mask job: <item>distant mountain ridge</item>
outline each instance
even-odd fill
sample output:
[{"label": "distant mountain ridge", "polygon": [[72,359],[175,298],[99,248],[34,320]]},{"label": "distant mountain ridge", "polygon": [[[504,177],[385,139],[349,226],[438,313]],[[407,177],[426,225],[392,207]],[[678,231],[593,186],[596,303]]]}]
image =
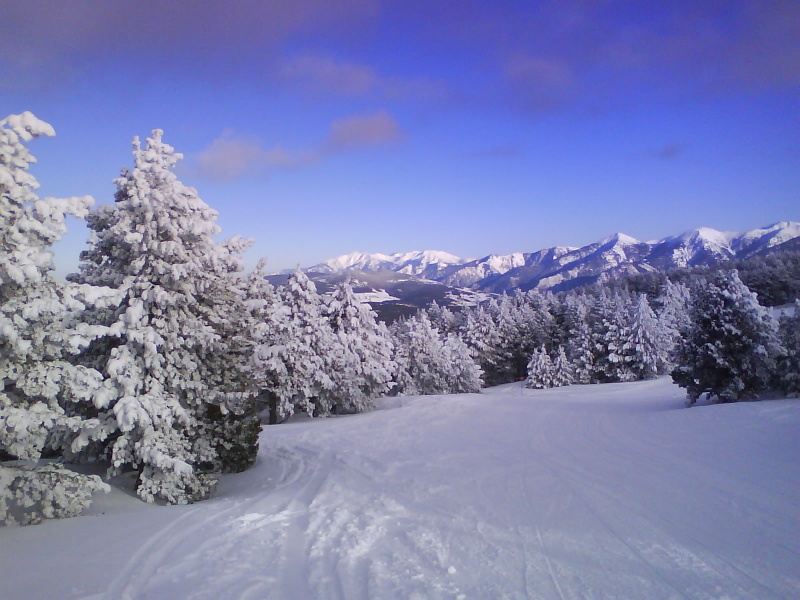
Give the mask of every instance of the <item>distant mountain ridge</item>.
[{"label": "distant mountain ridge", "polygon": [[326,274],[388,271],[424,279],[448,286],[497,293],[519,290],[560,291],[629,274],[714,264],[723,261],[753,256],[800,237],[800,222],[785,221],[741,233],[718,231],[705,226],[657,241],[643,242],[622,233],[617,233],[597,242],[581,247],[554,247],[531,252],[520,252],[502,255],[491,254],[479,259],[464,259],[446,252],[427,250],[388,255],[356,252],[331,259],[307,269],[309,273]]}]

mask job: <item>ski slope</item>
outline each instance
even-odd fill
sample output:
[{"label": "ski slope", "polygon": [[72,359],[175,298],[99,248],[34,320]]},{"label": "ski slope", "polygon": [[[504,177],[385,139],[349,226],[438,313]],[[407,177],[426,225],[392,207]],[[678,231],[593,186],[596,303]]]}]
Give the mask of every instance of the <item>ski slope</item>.
[{"label": "ski slope", "polygon": [[513,383],[473,395],[386,399],[371,413],[323,420],[302,419],[263,431],[259,463],[247,473],[225,477],[214,500],[187,507],[149,506],[118,490],[97,499],[88,516],[29,527],[0,529],[0,599],[55,598],[343,599],[528,598],[799,598],[800,587],[800,402],[794,399],[684,408],[683,393],[667,379],[654,381],[532,391]]}]

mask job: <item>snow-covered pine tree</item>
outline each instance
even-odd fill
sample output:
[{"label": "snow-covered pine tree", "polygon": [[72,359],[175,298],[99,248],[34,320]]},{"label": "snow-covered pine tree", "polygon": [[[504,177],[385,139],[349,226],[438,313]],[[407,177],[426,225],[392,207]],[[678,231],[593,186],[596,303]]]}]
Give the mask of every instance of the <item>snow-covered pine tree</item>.
[{"label": "snow-covered pine tree", "polygon": [[440,334],[445,336],[451,333],[456,333],[460,325],[460,318],[445,306],[441,306],[434,300],[431,305],[427,310],[428,317],[434,327],[438,330]]},{"label": "snow-covered pine tree", "polygon": [[162,140],[162,130],[155,130],[142,148],[137,137],[133,142],[134,168],[115,180],[117,190],[113,205],[102,205],[87,218],[92,234],[88,249],[81,254],[80,273],[70,277],[72,281],[115,288],[121,300],[117,306],[92,313],[94,322],[111,327],[112,335],[90,346],[84,356],[86,363],[103,371],[119,397],[102,411],[101,417],[113,424],[116,433],[109,451],[112,473],[129,468],[138,469],[137,495],[147,502],[188,503],[210,496],[217,479],[207,471],[219,462],[213,412],[232,400],[234,407],[248,390],[232,390],[229,383],[247,379],[239,374],[242,366],[227,360],[232,355],[224,335],[229,329],[232,303],[238,306],[231,274],[240,268],[240,241],[220,245],[212,239],[221,231],[216,222],[217,214],[200,199],[195,190],[179,182],[172,169],[182,156]]},{"label": "snow-covered pine tree", "polygon": [[393,347],[386,325],[377,321],[377,316],[371,308],[357,299],[350,283],[344,280],[336,288],[326,307],[326,313],[334,335],[342,351],[334,355],[331,373],[333,385],[327,393],[333,413],[361,412],[372,407],[372,399],[390,392],[395,365],[392,360]]},{"label": "snow-covered pine tree", "polygon": [[766,310],[760,306],[755,295],[741,281],[736,270],[717,272],[695,286],[690,313],[690,324],[683,334],[676,353],[677,365],[671,374],[674,382],[687,390],[687,405],[691,406],[703,394],[710,398],[715,397],[722,402],[731,402],[741,399],[754,397],[766,388],[775,369],[775,361],[781,350],[774,321]]},{"label": "snow-covered pine tree", "polygon": [[444,365],[448,367],[447,371],[448,387],[449,393],[479,393],[482,386],[482,370],[472,358],[466,345],[456,334],[450,333],[445,338],[443,344]]},{"label": "snow-covered pine tree", "polygon": [[689,289],[681,283],[675,283],[667,279],[661,289],[657,299],[658,307],[657,314],[661,330],[663,334],[662,342],[663,346],[662,351],[665,363],[659,366],[659,374],[668,373],[673,367],[673,357],[676,347],[681,336],[681,331],[689,324],[689,309],[691,298]]},{"label": "snow-covered pine tree", "polygon": [[646,294],[641,293],[630,308],[629,315],[628,337],[623,346],[623,351],[628,368],[635,380],[651,379],[657,376],[661,367],[666,363],[666,357],[664,353],[665,336],[660,327],[659,321],[649,305]]},{"label": "snow-covered pine tree", "polygon": [[563,322],[566,339],[566,353],[573,371],[573,383],[587,384],[592,382],[594,368],[594,356],[592,336],[588,315],[589,311],[588,307],[591,297],[585,295],[571,294],[564,299]]},{"label": "snow-covered pine tree", "polygon": [[522,294],[515,294],[511,299],[514,330],[505,334],[506,339],[514,340],[511,346],[511,354],[514,367],[513,378],[508,380],[519,380],[527,376],[527,365],[530,357],[534,350],[542,346],[551,349],[557,346],[557,326],[554,314],[558,305],[556,298],[550,293],[542,293],[532,290]]},{"label": "snow-covered pine tree", "polygon": [[465,315],[460,332],[460,336],[467,346],[473,359],[480,367],[484,374],[484,379],[487,385],[494,385],[501,382],[496,374],[500,360],[499,354],[500,338],[496,325],[489,311],[482,304],[470,309],[464,309]]},{"label": "snow-covered pine tree", "polygon": [[331,401],[328,393],[334,385],[330,375],[333,367],[343,349],[334,335],[329,322],[322,311],[322,302],[314,284],[299,267],[278,290],[278,299],[269,315],[260,345],[256,348],[254,356],[257,377],[261,391],[268,396],[271,424],[282,422],[298,410],[314,415],[325,415],[331,413]]},{"label": "snow-covered pine tree", "polygon": [[395,323],[392,330],[395,351],[394,360],[397,366],[396,376],[397,392],[403,396],[448,394],[452,378],[443,345],[438,333],[432,326],[425,312],[421,311],[402,322]]},{"label": "snow-covered pine tree", "polygon": [[[245,277],[230,278],[230,288],[222,290],[216,289],[214,299],[209,304],[217,308],[209,314],[212,325],[219,335],[219,345],[204,349],[203,362],[207,367],[207,382],[212,390],[208,405],[209,431],[216,453],[213,469],[225,473],[244,471],[256,462],[261,424],[256,397],[259,390],[254,374],[251,361],[257,342],[257,324],[261,322],[265,312],[264,305],[274,300],[274,290],[265,277],[265,261],[260,261],[255,270]],[[246,243],[236,237],[226,243],[231,251],[231,257],[238,258]],[[232,260],[233,272],[240,271],[240,265]]]},{"label": "snow-covered pine tree", "polygon": [[543,346],[533,352],[528,363],[528,374],[525,383],[525,387],[533,389],[542,389],[554,387],[553,372],[553,363],[545,347]]},{"label": "snow-covered pine tree", "polygon": [[781,320],[779,329],[783,350],[780,356],[777,375],[779,388],[789,397],[800,397],[800,300],[796,300],[793,307],[794,311],[793,315],[785,315]]},{"label": "snow-covered pine tree", "polygon": [[594,305],[595,313],[595,328],[593,332],[595,351],[594,357],[595,371],[595,380],[601,383],[635,380],[635,376],[629,366],[632,349],[625,346],[629,336],[630,327],[628,307],[630,303],[630,295],[619,291],[610,294],[604,287],[601,291]]},{"label": "snow-covered pine tree", "polygon": [[555,387],[567,386],[572,384],[574,380],[574,371],[562,346],[558,348],[555,359],[552,362],[552,386]]},{"label": "snow-covered pine tree", "polygon": [[75,405],[103,406],[110,398],[110,390],[104,387],[101,374],[95,370],[73,365],[70,358],[102,331],[77,323],[81,311],[98,292],[88,289],[65,288],[52,278],[53,263],[49,247],[65,233],[65,215],[85,216],[92,201],[89,197],[39,199],[35,193],[39,183],[27,170],[35,160],[24,144],[39,136],[52,136],[55,132],[50,125],[26,112],[0,120],[0,460],[18,460],[0,465],[0,523],[31,523],[46,517],[63,517],[77,515],[89,504],[92,492],[109,489],[97,477],[80,475],[57,465],[43,466],[37,465],[46,444],[55,445],[68,435],[74,451],[106,434],[98,420],[82,418],[76,414]]}]

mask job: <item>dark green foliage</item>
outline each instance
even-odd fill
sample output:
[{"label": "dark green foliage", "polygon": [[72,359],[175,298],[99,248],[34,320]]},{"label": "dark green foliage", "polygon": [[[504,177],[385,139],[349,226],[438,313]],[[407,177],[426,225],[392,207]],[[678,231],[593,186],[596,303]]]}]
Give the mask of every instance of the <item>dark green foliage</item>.
[{"label": "dark green foliage", "polygon": [[664,273],[655,272],[629,275],[602,285],[616,289],[622,288],[637,293],[646,293],[649,299],[656,298],[660,286],[668,278],[674,283],[687,283],[695,277],[709,277],[718,272],[736,270],[742,282],[757,295],[760,305],[769,307],[785,305],[800,297],[800,250],[797,243],[788,242],[761,256],[718,263],[712,266],[677,269]]},{"label": "dark green foliage", "polygon": [[223,473],[238,473],[244,471],[255,464],[259,447],[259,437],[262,427],[260,418],[256,411],[255,405],[251,404],[243,414],[235,414],[231,412],[223,414],[218,406],[209,405],[208,418],[211,424],[217,459],[210,467],[215,471]]},{"label": "dark green foliage", "polygon": [[676,366],[671,375],[676,384],[686,389],[688,404],[692,404],[702,395],[725,402],[754,397],[767,388],[775,368],[775,359],[780,350],[773,322],[764,308],[759,305],[754,294],[745,287],[735,271],[719,271],[706,280],[699,281],[694,288],[689,327],[684,331],[676,353]]},{"label": "dark green foliage", "polygon": [[783,348],[783,352],[779,358],[777,386],[788,396],[793,397],[800,396],[800,300],[795,302],[793,315],[782,318],[780,324],[780,335]]}]

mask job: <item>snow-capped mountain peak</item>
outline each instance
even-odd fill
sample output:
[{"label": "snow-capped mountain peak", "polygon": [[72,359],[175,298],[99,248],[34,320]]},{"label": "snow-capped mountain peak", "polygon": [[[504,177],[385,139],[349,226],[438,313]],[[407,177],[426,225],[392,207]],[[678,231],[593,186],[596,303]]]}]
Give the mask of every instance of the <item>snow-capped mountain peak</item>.
[{"label": "snow-capped mountain peak", "polygon": [[640,244],[640,241],[630,236],[623,233],[618,232],[598,242],[598,245],[602,246],[609,245],[629,245]]},{"label": "snow-capped mountain peak", "polygon": [[351,270],[371,271],[388,270],[426,277],[434,276],[438,272],[450,266],[464,264],[472,259],[464,259],[447,252],[435,250],[423,250],[391,254],[355,252],[337,257],[311,267],[308,271],[322,273],[330,273]]},{"label": "snow-capped mountain peak", "polygon": [[644,242],[623,233],[616,233],[599,241],[579,248],[553,247],[531,252],[517,252],[503,255],[493,254],[475,260],[463,259],[446,252],[432,250],[387,254],[356,252],[329,260],[308,270],[320,273],[333,273],[346,270],[379,271],[384,270],[420,277],[450,286],[492,292],[535,289],[556,291],[625,274],[710,264],[735,258],[744,258],[800,237],[800,222],[786,221],[741,233],[720,231],[707,227],[700,227],[656,241]]}]

